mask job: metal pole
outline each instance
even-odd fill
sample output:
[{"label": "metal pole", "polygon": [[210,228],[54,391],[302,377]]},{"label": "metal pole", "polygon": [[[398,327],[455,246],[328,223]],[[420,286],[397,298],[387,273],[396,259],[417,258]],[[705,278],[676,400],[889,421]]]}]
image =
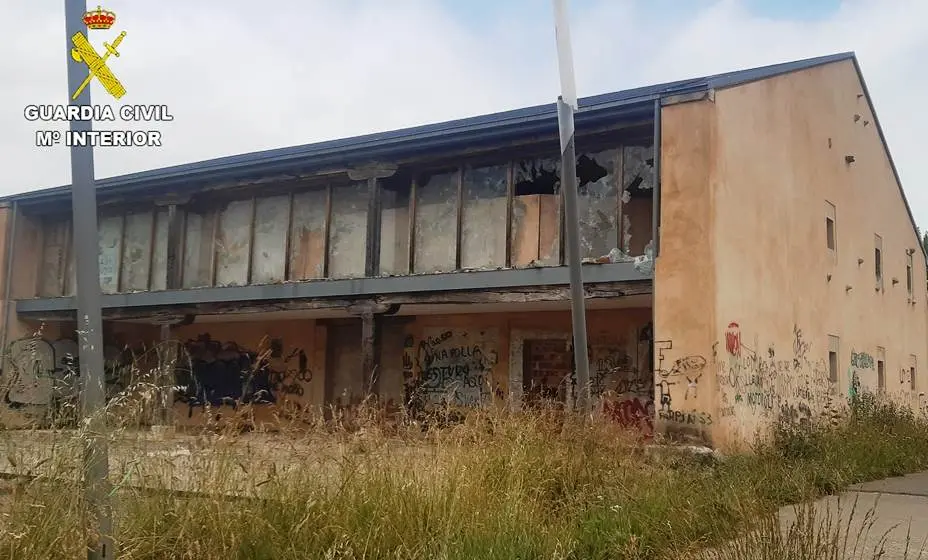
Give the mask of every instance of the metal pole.
[{"label": "metal pole", "polygon": [[565,205],[565,225],[567,242],[566,253],[569,267],[575,368],[578,390],[576,402],[577,409],[584,414],[590,413],[590,380],[584,293],[580,247],[580,235],[577,199],[577,184],[574,115],[577,105],[569,29],[565,0],[554,0],[555,24],[559,70],[562,92],[557,101],[558,117],[562,155],[561,184]]},{"label": "metal pole", "polygon": [[[80,342],[79,356],[81,384],[81,407],[87,433],[83,439],[83,478],[85,490],[85,513],[88,533],[91,537],[87,555],[88,560],[109,560],[116,557],[112,544],[112,524],[108,493],[108,451],[105,436],[106,423],[103,411],[105,400],[102,328],[97,232],[97,207],[95,186],[93,150],[91,146],[75,147],[70,148],[74,250],[77,256],[76,261],[77,330]],[[71,56],[72,38],[77,33],[88,34],[83,19],[86,8],[86,0],[65,0],[67,73],[68,79],[68,100],[88,75],[88,66],[75,62]],[[92,130],[91,121],[71,121],[69,125],[72,133]],[[85,88],[77,99],[69,101],[71,105],[91,105],[90,88]]]}]

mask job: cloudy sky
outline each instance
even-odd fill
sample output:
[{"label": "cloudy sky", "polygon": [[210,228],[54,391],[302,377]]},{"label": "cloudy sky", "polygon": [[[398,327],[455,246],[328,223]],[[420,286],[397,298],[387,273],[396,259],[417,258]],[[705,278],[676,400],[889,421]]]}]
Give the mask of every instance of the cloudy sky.
[{"label": "cloudy sky", "polygon": [[[176,120],[156,127],[163,131],[164,148],[96,150],[98,178],[216,157],[422,124],[553,101],[558,89],[551,1],[547,0],[216,0],[141,2],[137,0],[108,0],[103,6],[118,13],[115,29],[91,34],[95,46],[124,29],[128,33],[111,66],[128,90],[125,102],[167,104]],[[921,154],[928,117],[921,100],[928,99],[928,1],[914,0],[570,0],[570,11],[579,95],[584,96],[653,83],[851,50],[857,53],[918,223],[928,227],[928,158]],[[0,195],[69,183],[67,149],[34,147],[36,124],[24,121],[23,108],[29,104],[67,103],[63,0],[2,0],[7,21],[29,22],[9,29],[14,47],[0,61],[4,84],[0,91],[0,147],[5,170],[0,177]],[[91,91],[95,102],[107,102],[107,95],[95,81]]]}]

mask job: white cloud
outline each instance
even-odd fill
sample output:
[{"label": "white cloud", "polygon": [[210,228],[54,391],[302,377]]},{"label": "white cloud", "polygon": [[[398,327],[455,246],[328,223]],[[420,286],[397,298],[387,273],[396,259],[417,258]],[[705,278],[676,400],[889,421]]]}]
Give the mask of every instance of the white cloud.
[{"label": "white cloud", "polygon": [[[164,149],[97,149],[97,175],[102,177],[226,155],[341,137],[552,101],[558,90],[549,0],[536,0],[535,11],[523,20],[510,17],[478,26],[455,20],[437,2],[426,0],[357,0],[338,2],[319,0],[279,0],[272,2],[164,0],[156,3],[110,0],[105,6],[118,14],[116,29],[129,32],[112,66],[128,89],[127,103],[168,103],[176,121],[157,125],[164,133]],[[928,159],[921,156],[921,131],[928,128],[928,114],[917,104],[928,95],[928,79],[920,70],[928,53],[928,5],[918,0],[849,0],[830,18],[813,22],[775,21],[754,16],[735,0],[720,0],[686,17],[667,18],[650,12],[649,1],[595,0],[585,10],[572,10],[579,94],[584,95],[848,50],[857,52],[918,222],[928,224]],[[0,94],[0,148],[8,164],[0,182],[1,194],[68,183],[67,150],[34,148],[34,124],[25,122],[21,110],[29,104],[66,102],[63,2],[6,1],[8,20],[35,22],[7,32],[20,55],[2,58],[0,69],[7,80]],[[95,84],[91,92],[97,102],[105,101],[105,93]],[[94,44],[110,37],[96,32]]]}]

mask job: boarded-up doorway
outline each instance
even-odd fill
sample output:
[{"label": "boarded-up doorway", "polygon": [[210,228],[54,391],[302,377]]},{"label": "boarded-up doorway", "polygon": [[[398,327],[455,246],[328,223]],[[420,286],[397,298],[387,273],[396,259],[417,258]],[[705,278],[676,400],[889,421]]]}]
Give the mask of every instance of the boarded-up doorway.
[{"label": "boarded-up doorway", "polygon": [[564,405],[567,401],[570,389],[570,381],[572,356],[566,339],[532,339],[522,340],[523,365],[522,370],[523,377],[522,382],[524,405],[531,407],[547,404]]},{"label": "boarded-up doorway", "polygon": [[362,328],[360,319],[333,321],[327,325],[327,347],[325,397],[326,404],[342,407],[360,403],[363,398],[364,389],[361,356],[361,348]]}]

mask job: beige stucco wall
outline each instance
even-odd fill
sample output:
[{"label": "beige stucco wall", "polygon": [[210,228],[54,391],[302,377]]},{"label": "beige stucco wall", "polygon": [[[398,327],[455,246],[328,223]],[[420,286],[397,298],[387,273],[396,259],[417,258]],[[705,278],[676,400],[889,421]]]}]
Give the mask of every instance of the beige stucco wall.
[{"label": "beige stucco wall", "polygon": [[[707,364],[698,389],[716,397],[697,401],[701,411],[712,418],[707,433],[718,446],[751,439],[784,412],[801,421],[824,419],[833,421],[855,390],[877,390],[877,363],[884,361],[886,394],[921,409],[926,385],[926,265],[920,244],[909,218],[853,63],[846,61],[715,92],[714,99],[664,109],[662,251],[657,264],[656,295],[657,339],[673,339],[672,357],[700,356]],[[826,246],[826,200],[836,207],[836,250],[833,255]],[[874,268],[875,234],[882,238],[884,288],[877,291]],[[837,337],[837,381],[829,381],[829,335]],[[913,302],[909,300],[906,287],[906,249],[913,249]],[[690,205],[687,221],[702,220],[711,207],[708,223],[690,227],[675,223]],[[908,369],[913,355],[916,361],[915,390],[901,370]],[[683,397],[679,376],[671,394],[674,411]],[[684,184],[704,196],[694,203],[695,193],[678,194]],[[694,309],[679,316],[688,296]],[[701,326],[693,319],[696,312],[705,314]],[[695,132],[705,128],[714,129],[714,136]]]}]

